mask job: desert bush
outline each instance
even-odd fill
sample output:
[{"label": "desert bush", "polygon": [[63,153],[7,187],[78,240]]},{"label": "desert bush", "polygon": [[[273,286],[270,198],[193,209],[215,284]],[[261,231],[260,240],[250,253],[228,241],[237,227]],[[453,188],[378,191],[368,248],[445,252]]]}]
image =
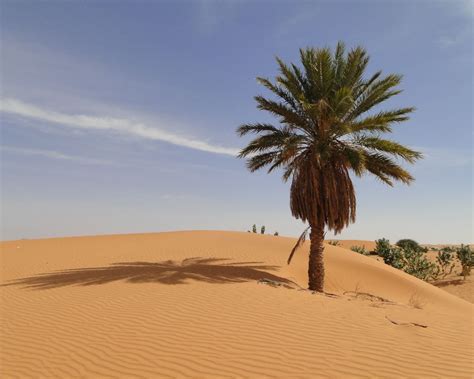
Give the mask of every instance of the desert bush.
[{"label": "desert bush", "polygon": [[338,241],[329,241],[329,243],[328,241],[329,245],[335,246],[339,246],[340,244],[340,242]]},{"label": "desert bush", "polygon": [[278,231],[275,231],[274,236],[278,236],[279,235]]},{"label": "desert bush", "polygon": [[390,241],[387,239],[383,238],[375,241],[376,245],[375,250],[374,250],[377,255],[381,257],[383,257],[389,253],[391,248]]},{"label": "desert bush", "polygon": [[376,241],[376,246],[375,250],[378,255],[383,258],[384,262],[385,263],[395,268],[402,270],[407,273],[423,280],[428,280],[433,278],[436,274],[436,265],[428,261],[428,260],[424,255],[423,250],[419,247],[415,250],[407,247],[408,245],[416,246],[408,242],[407,244],[402,241],[401,245],[406,247],[396,246],[392,247],[388,239],[383,238]]},{"label": "desert bush", "polygon": [[265,234],[265,227],[264,224],[261,228],[261,234]]},{"label": "desert bush", "polygon": [[369,255],[369,252],[364,248],[366,247],[360,246],[352,246],[350,249],[353,251],[363,255]]},{"label": "desert bush", "polygon": [[398,269],[403,269],[405,265],[403,255],[402,249],[401,249],[397,247],[390,247],[389,249],[382,252],[382,257],[384,261],[384,263]]},{"label": "desert bush", "polygon": [[457,251],[456,249],[450,246],[446,246],[442,248],[439,251],[447,253],[453,253]]},{"label": "desert bush", "polygon": [[409,250],[418,251],[422,250],[422,247],[415,241],[411,239],[400,239],[395,245],[405,250]]},{"label": "desert bush", "polygon": [[252,227],[252,231],[253,233],[257,233],[257,227],[255,223]]},{"label": "desert bush", "polygon": [[457,248],[456,253],[458,259],[460,263],[462,268],[461,275],[465,278],[470,275],[471,268],[474,266],[474,251],[472,250],[471,249],[469,245],[461,245],[461,247]]},{"label": "desert bush", "polygon": [[436,277],[436,270],[437,266],[426,258],[422,250],[402,249],[403,271],[418,278],[426,281],[432,279]]},{"label": "desert bush", "polygon": [[444,279],[447,275],[451,274],[455,266],[454,257],[452,253],[444,251],[439,251],[436,258],[437,264],[437,266],[434,277]]},{"label": "desert bush", "polygon": [[438,249],[438,254],[436,258],[436,263],[432,263],[426,258],[424,254],[428,249],[421,246],[414,240],[404,239],[397,242],[396,246],[392,247],[387,239],[383,238],[376,241],[375,251],[378,256],[382,257],[385,263],[391,266],[423,280],[427,281],[446,277],[454,270],[455,264],[453,252],[456,252],[456,256],[460,263],[462,268],[461,275],[465,277],[470,275],[471,268],[474,266],[474,252],[467,244],[455,249],[449,246]]}]

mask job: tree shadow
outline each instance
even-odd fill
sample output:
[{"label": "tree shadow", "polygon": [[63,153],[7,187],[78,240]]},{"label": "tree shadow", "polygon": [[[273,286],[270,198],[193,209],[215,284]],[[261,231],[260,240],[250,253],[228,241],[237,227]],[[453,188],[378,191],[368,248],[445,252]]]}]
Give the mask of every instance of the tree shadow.
[{"label": "tree shadow", "polygon": [[275,270],[278,266],[261,265],[260,262],[246,262],[222,263],[229,259],[207,258],[194,257],[178,262],[170,260],[156,263],[148,262],[134,262],[116,263],[106,267],[85,268],[65,270],[18,279],[2,285],[3,286],[19,286],[32,289],[48,289],[66,286],[84,286],[104,284],[116,281],[125,281],[131,283],[157,283],[170,285],[185,284],[191,280],[217,284],[230,283],[237,283],[267,279],[287,283],[293,283],[287,279],[272,274],[266,271]]},{"label": "tree shadow", "polygon": [[464,284],[467,282],[462,278],[457,278],[459,279],[444,280],[436,282],[435,282],[432,284],[438,287],[442,287],[450,285],[454,285],[455,286]]}]

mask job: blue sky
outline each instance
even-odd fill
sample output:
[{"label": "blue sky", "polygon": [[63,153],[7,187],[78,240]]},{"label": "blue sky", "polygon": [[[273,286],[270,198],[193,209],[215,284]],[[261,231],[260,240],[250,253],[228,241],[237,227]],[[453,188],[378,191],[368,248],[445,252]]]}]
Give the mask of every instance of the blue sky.
[{"label": "blue sky", "polygon": [[1,23],[1,151],[2,239],[194,229],[247,230],[255,223],[284,235],[298,235],[304,226],[290,216],[289,189],[277,174],[247,173],[244,162],[233,157],[246,140],[237,138],[234,130],[240,123],[274,120],[256,109],[253,95],[267,93],[255,81],[256,76],[273,77],[276,73],[275,55],[296,63],[300,46],[334,46],[340,39],[350,47],[362,44],[371,56],[368,74],[378,70],[404,74],[403,93],[388,103],[387,107],[414,106],[418,109],[410,121],[399,126],[392,137],[424,152],[426,158],[410,169],[417,179],[413,185],[389,188],[369,177],[355,180],[358,199],[357,221],[338,238],[376,239],[384,236],[394,240],[407,237],[428,243],[473,242],[472,194],[473,14],[471,1],[403,1],[168,1],[1,2]]}]

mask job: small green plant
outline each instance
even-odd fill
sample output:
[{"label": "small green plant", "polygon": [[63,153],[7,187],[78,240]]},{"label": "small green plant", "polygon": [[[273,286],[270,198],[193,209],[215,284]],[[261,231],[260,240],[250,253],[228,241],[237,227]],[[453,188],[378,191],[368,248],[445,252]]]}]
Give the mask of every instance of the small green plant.
[{"label": "small green plant", "polygon": [[458,259],[461,265],[462,270],[461,273],[465,280],[467,276],[470,276],[470,273],[471,269],[474,265],[474,251],[472,250],[471,249],[469,245],[463,245],[462,243],[461,247],[457,248],[456,253]]},{"label": "small green plant", "polygon": [[278,231],[275,231],[274,236],[279,236],[279,235]]},{"label": "small green plant", "polygon": [[390,242],[388,239],[383,238],[375,241],[376,245],[375,250],[374,250],[377,255],[381,257],[385,257],[384,256],[389,254],[390,252],[391,247]]},{"label": "small green plant", "polygon": [[439,251],[436,258],[437,264],[436,272],[435,273],[435,277],[438,278],[444,279],[447,275],[451,274],[455,266],[454,257],[452,253],[444,251]]},{"label": "small green plant", "polygon": [[265,234],[265,227],[264,224],[261,228],[261,234]]},{"label": "small green plant", "polygon": [[424,254],[421,250],[402,249],[402,255],[404,263],[402,268],[405,272],[418,278],[426,281],[432,279],[436,276],[436,265],[427,259]]},{"label": "small green plant", "polygon": [[339,246],[340,245],[340,241],[335,240],[333,241],[329,241],[329,245],[335,246]]},{"label": "small green plant", "polygon": [[449,253],[453,253],[457,251],[456,249],[450,246],[446,246],[442,248],[438,251]]},{"label": "small green plant", "polygon": [[253,233],[257,233],[257,227],[255,223],[252,227],[252,231]]},{"label": "small green plant", "polygon": [[365,248],[364,246],[352,246],[350,249],[353,251],[363,255],[369,255],[369,253]]},{"label": "small green plant", "polygon": [[405,265],[402,248],[401,250],[399,247],[391,247],[389,241],[390,240],[383,239],[376,241],[379,242],[378,247],[376,247],[377,254],[383,258],[385,264],[387,264],[395,268],[399,269],[403,269]]},{"label": "small green plant", "polygon": [[422,250],[422,247],[415,241],[411,239],[400,239],[395,245],[405,250],[409,250],[418,251]]}]

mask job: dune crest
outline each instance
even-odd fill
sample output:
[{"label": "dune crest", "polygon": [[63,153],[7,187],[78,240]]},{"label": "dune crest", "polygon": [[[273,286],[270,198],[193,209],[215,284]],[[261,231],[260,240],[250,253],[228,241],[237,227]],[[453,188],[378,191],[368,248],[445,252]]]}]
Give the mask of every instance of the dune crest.
[{"label": "dune crest", "polygon": [[388,266],[340,247],[326,245],[326,295],[313,294],[303,289],[306,285],[307,245],[297,252],[291,266],[285,263],[295,239],[235,232],[192,231],[182,232],[10,241],[1,243],[1,284],[2,300],[0,307],[2,345],[0,354],[1,370],[8,377],[286,377],[471,377],[473,370],[472,342],[473,306],[467,302]]}]

